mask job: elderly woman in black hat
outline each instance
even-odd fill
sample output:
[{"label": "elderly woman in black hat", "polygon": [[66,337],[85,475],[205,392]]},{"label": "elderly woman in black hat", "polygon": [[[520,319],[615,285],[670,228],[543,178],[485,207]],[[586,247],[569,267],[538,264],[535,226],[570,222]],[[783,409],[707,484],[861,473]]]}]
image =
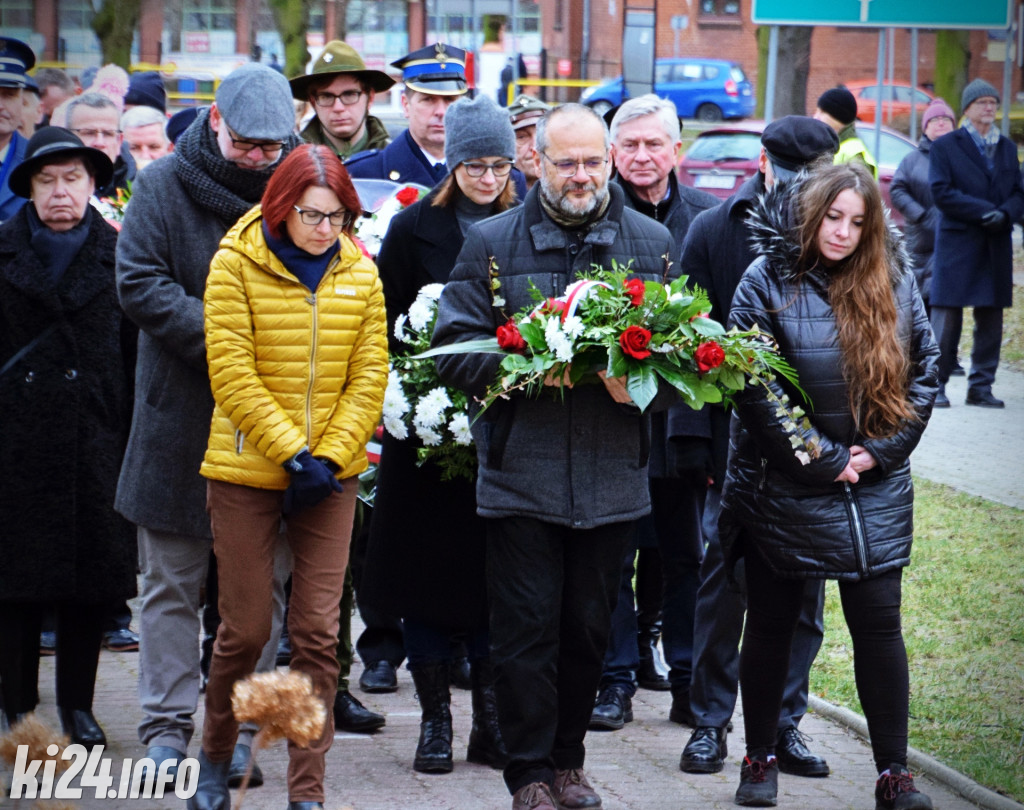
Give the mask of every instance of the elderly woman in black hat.
[{"label": "elderly woman in black hat", "polygon": [[136,549],[132,527],[113,511],[114,493],[130,420],[135,332],[118,305],[114,273],[116,233],[88,203],[96,186],[110,182],[112,163],[101,151],[87,147],[71,132],[58,127],[43,127],[29,140],[24,160],[10,175],[10,189],[30,201],[0,227],[0,450],[0,506],[5,532],[0,548],[0,685],[6,717],[13,725],[38,704],[39,637],[42,614],[50,605],[57,611],[56,696],[61,725],[73,742],[89,746],[105,743],[105,735],[92,714],[92,702],[106,605],[135,594]]}]

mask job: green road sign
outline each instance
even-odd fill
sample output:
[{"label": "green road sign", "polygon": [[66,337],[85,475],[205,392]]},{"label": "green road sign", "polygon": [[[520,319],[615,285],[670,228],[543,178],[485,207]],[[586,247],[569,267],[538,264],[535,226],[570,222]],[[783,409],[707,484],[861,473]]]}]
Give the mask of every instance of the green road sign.
[{"label": "green road sign", "polygon": [[755,23],[766,25],[795,25],[928,28],[1004,29],[1010,26],[1011,0],[908,0],[771,0],[753,0],[752,18]]}]

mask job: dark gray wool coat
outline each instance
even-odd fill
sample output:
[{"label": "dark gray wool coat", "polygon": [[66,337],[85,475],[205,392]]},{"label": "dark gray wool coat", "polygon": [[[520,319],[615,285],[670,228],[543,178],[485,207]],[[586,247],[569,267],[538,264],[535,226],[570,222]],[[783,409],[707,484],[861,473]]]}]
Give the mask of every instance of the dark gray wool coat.
[{"label": "dark gray wool coat", "polygon": [[[913,529],[913,494],[909,458],[927,424],[937,389],[937,348],[899,234],[890,228],[888,248],[892,288],[898,312],[898,333],[910,359],[909,400],[919,419],[903,424],[890,438],[866,439],[858,431],[848,401],[835,320],[828,299],[829,273],[823,268],[813,269],[800,282],[793,276],[799,245],[785,227],[778,195],[770,193],[751,219],[752,238],[760,253],[738,284],[728,323],[745,330],[756,326],[776,338],[783,356],[792,364],[813,405],[807,408],[813,428],[804,435],[820,440],[821,456],[804,467],[796,457],[776,408],[761,385],[751,385],[737,396],[720,524],[724,541],[733,557],[746,550],[734,544],[738,537],[756,549],[779,576],[860,580],[909,563]],[[877,467],[864,473],[856,485],[834,482],[849,460],[849,446],[863,445],[877,461]],[[791,386],[781,380],[771,385],[777,394],[788,393],[793,404],[803,400]]]},{"label": "dark gray wool coat", "polygon": [[62,601],[102,603],[135,595],[136,542],[133,528],[114,511],[114,493],[130,421],[135,329],[121,314],[114,284],[115,230],[90,208],[87,239],[55,287],[29,242],[28,204],[0,228],[0,366],[55,322],[59,327],[10,368],[0,380],[0,601]]},{"label": "dark gray wool coat", "polygon": [[[477,491],[478,513],[485,517],[530,517],[555,524],[582,529],[639,518],[650,511],[647,465],[650,444],[649,419],[634,406],[615,404],[602,384],[580,384],[561,395],[553,389],[534,397],[519,395],[494,403],[472,427],[480,464]],[[472,226],[441,299],[433,344],[442,345],[493,336],[506,317],[534,304],[528,289],[531,280],[546,297],[560,296],[571,281],[591,273],[594,264],[610,269],[613,257],[623,264],[632,260],[636,277],[664,282],[676,247],[665,226],[623,206],[623,192],[616,184],[609,184],[611,200],[606,214],[589,230],[566,230],[556,224],[541,210],[539,183],[529,192],[523,205]],[[450,384],[480,397],[497,377],[500,355],[473,354],[440,356],[436,361],[441,375]],[[488,270],[496,262],[505,307],[494,306]]]}]

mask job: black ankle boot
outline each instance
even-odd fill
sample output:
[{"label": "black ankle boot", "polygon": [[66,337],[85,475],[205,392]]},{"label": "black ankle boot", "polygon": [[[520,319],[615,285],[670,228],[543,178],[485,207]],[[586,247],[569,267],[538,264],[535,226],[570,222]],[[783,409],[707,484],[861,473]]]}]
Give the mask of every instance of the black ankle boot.
[{"label": "black ankle boot", "polygon": [[200,767],[197,788],[195,794],[187,800],[186,810],[230,810],[230,796],[228,782],[231,760],[226,760],[222,762],[212,762],[207,759],[204,751],[200,749],[197,759]]},{"label": "black ankle boot", "polygon": [[637,672],[637,682],[639,687],[647,690],[666,691],[671,687],[668,677],[668,668],[664,662],[658,647],[661,631],[660,625],[656,624],[642,627],[638,631],[639,666]]},{"label": "black ankle boot", "polygon": [[420,736],[414,759],[414,771],[426,773],[450,773],[453,769],[452,746],[452,721],[450,709],[450,664],[446,661],[418,666],[411,671],[422,713]]},{"label": "black ankle boot", "polygon": [[70,738],[72,742],[89,748],[100,745],[106,745],[107,741],[103,730],[99,725],[90,709],[69,709],[58,707],[58,713],[63,732]]},{"label": "black ankle boot", "polygon": [[498,769],[504,768],[508,761],[508,754],[502,739],[498,722],[497,702],[494,690],[494,678],[493,669],[488,661],[471,662],[470,674],[472,686],[472,723],[467,752],[467,761],[486,765]]}]

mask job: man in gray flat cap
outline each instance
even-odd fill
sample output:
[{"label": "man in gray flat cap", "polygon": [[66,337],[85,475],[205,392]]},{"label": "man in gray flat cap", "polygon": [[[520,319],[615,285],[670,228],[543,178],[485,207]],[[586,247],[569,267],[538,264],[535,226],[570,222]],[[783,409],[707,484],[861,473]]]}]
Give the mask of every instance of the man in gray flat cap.
[{"label": "man in gray flat cap", "polygon": [[[118,511],[137,525],[142,572],[139,693],[143,716],[138,733],[155,763],[184,758],[193,732],[200,680],[198,648],[200,592],[206,581],[213,536],[205,506],[206,485],[198,470],[206,447],[213,407],[206,362],[203,303],[208,268],[223,236],[240,216],[259,202],[275,166],[301,141],[295,133],[292,94],[286,78],[268,67],[251,62],[233,71],[217,88],[215,100],[178,139],[174,153],[151,164],[137,179],[117,245],[116,282],[122,308],[140,328],[133,421],[115,502]],[[240,742],[235,751],[240,767],[249,760],[250,747]],[[269,651],[271,668],[276,644]]]}]

